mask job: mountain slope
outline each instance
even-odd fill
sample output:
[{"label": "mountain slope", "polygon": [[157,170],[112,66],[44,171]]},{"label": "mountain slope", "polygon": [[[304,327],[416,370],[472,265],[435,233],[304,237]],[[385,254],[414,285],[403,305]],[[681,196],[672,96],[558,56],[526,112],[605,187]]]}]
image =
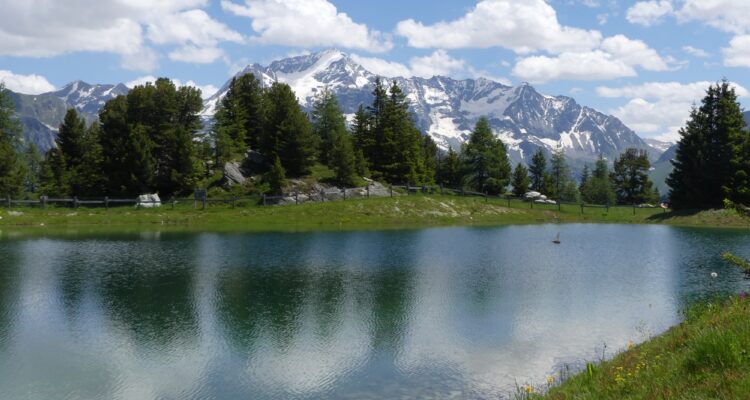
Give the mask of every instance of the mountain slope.
[{"label": "mountain slope", "polygon": [[[458,147],[466,140],[479,117],[487,116],[495,133],[507,145],[512,162],[527,161],[539,147],[548,152],[559,146],[563,146],[575,169],[585,162],[593,162],[600,153],[611,160],[629,147],[648,150],[655,159],[661,152],[646,143],[618,119],[578,104],[573,98],[562,96],[553,97],[541,94],[527,83],[514,88],[484,78],[457,80],[445,77],[421,78],[407,78],[398,77],[383,79],[396,81],[409,99],[417,126],[432,137],[442,148]],[[250,65],[238,74],[252,73],[267,86],[277,81],[289,84],[298,96],[301,105],[309,110],[317,93],[327,87],[335,93],[344,112],[350,118],[361,104],[368,105],[372,102],[372,92],[377,75],[373,74],[338,50],[328,50],[323,52],[276,61],[265,67],[257,64]],[[205,101],[203,117],[212,117],[220,99],[227,93],[231,80],[215,95]]]}]

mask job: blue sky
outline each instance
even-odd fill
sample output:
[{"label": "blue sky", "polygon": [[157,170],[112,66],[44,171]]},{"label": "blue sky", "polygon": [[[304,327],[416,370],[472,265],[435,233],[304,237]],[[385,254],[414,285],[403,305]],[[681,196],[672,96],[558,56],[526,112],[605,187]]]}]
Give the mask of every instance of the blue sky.
[{"label": "blue sky", "polygon": [[726,78],[735,83],[742,102],[749,102],[750,73],[750,0],[660,0],[638,1],[589,0],[456,0],[444,1],[410,0],[351,1],[333,0],[71,0],[63,2],[44,0],[0,0],[0,79],[11,89],[27,93],[41,93],[78,79],[93,83],[137,83],[165,75],[184,84],[194,84],[209,92],[222,85],[233,73],[250,63],[266,64],[277,58],[335,47],[347,52],[373,72],[388,76],[437,74],[460,78],[485,76],[512,85],[528,81],[544,94],[573,96],[582,104],[616,115],[642,136],[674,139],[693,102],[698,102],[707,83]]}]

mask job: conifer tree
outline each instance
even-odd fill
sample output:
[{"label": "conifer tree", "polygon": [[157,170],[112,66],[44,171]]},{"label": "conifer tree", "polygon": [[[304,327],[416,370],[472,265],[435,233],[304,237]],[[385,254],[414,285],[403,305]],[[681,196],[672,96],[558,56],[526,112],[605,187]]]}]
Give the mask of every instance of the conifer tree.
[{"label": "conifer tree", "polygon": [[220,163],[225,162],[234,157],[243,155],[248,148],[257,149],[263,136],[264,122],[263,91],[260,81],[251,72],[232,79],[228,92],[221,100],[217,106],[214,125],[212,131],[217,151],[217,157]]},{"label": "conifer tree", "polygon": [[510,182],[510,166],[505,147],[501,141],[494,137],[487,118],[481,117],[477,123],[468,141],[462,148],[462,157],[466,171],[467,180],[473,189],[480,192],[487,192],[491,194],[502,194]]},{"label": "conifer tree", "polygon": [[580,190],[583,201],[590,204],[610,205],[615,204],[616,198],[613,186],[611,181],[609,169],[606,161],[601,154],[596,163],[590,178]]},{"label": "conifer tree", "polygon": [[643,150],[639,150],[634,148],[628,148],[622,155],[615,160],[612,175],[612,182],[614,186],[617,197],[617,202],[621,204],[639,204],[649,202],[653,199],[653,184],[650,180],[648,174],[650,168],[650,164],[647,153]]},{"label": "conifer tree", "polygon": [[547,161],[543,149],[539,148],[534,154],[529,168],[531,183],[531,189],[534,191],[549,195],[550,194],[544,184],[544,174],[547,169]]},{"label": "conifer tree", "polygon": [[582,172],[581,179],[579,185],[579,191],[583,196],[583,193],[590,182],[591,176],[588,164],[585,164]]},{"label": "conifer tree", "polygon": [[[40,180],[41,170],[43,160],[37,146],[31,141],[25,148],[23,155],[23,161],[26,167],[25,170],[26,172],[24,180],[24,188],[27,193],[38,193],[41,188]],[[100,170],[98,174],[102,174]]]},{"label": "conifer tree", "polygon": [[694,107],[686,124],[679,132],[681,137],[673,163],[674,169],[667,180],[670,190],[669,199],[672,207],[678,209],[722,208],[725,199],[738,203],[750,203],[748,184],[748,152],[750,148],[748,135],[734,88],[725,80],[709,87],[700,107]]},{"label": "conifer tree", "polygon": [[371,134],[371,119],[369,114],[362,104],[360,105],[354,117],[352,128],[352,135],[354,142],[355,149],[361,150],[365,159],[367,159],[368,155],[372,155],[375,141]]},{"label": "conifer tree", "polygon": [[568,167],[564,149],[559,147],[553,151],[550,161],[550,172],[552,179],[553,192],[548,195],[558,200],[567,201],[575,201],[571,199],[570,193],[563,193],[568,192],[567,187],[568,183],[572,180],[570,175],[571,173],[570,168]]},{"label": "conifer tree", "polygon": [[322,91],[313,104],[312,117],[312,121],[313,131],[316,136],[319,143],[318,156],[319,160],[322,164],[330,166],[331,152],[334,145],[334,140],[341,140],[340,136],[348,135],[348,131],[346,125],[346,120],[335,96],[333,92],[326,88]]},{"label": "conifer tree", "polygon": [[528,170],[523,163],[518,163],[513,173],[512,185],[513,189],[512,191],[514,196],[519,197],[523,197],[528,191],[531,182],[529,177]]},{"label": "conifer tree", "polygon": [[104,174],[102,173],[103,153],[100,141],[100,124],[96,122],[91,124],[85,133],[83,140],[85,148],[80,164],[76,170],[71,172],[71,183],[79,189],[77,195],[85,197],[100,197],[106,190],[106,182]]},{"label": "conifer tree", "polygon": [[41,186],[40,190],[41,194],[51,197],[66,197],[70,195],[70,174],[66,167],[66,162],[62,151],[57,147],[48,151],[44,160],[41,165],[40,176],[40,182]]},{"label": "conifer tree", "polygon": [[282,165],[281,161],[279,156],[276,156],[272,165],[269,171],[263,176],[263,181],[269,185],[269,189],[268,194],[277,195],[283,194],[283,190],[286,185],[286,172]]},{"label": "conifer tree", "polygon": [[0,197],[19,195],[22,192],[24,180],[26,173],[23,163],[17,153],[21,141],[20,137],[21,133],[21,129],[18,121],[15,116],[15,108],[6,89],[2,83],[0,83]]},{"label": "conifer tree", "polygon": [[293,177],[298,177],[307,174],[314,163],[317,146],[317,141],[312,131],[312,127],[307,116],[302,110],[292,89],[286,84],[276,82],[265,93],[264,102],[266,113],[264,135],[261,139],[261,147],[263,155],[269,160],[273,160],[278,156],[287,174]]},{"label": "conifer tree", "polygon": [[449,147],[448,152],[442,159],[440,163],[439,174],[439,182],[449,188],[457,188],[462,186],[463,176],[463,172],[460,158],[458,153],[454,151],[452,147]]},{"label": "conifer tree", "polygon": [[334,172],[337,183],[346,186],[353,186],[357,183],[355,158],[352,145],[352,140],[348,132],[345,129],[344,131],[335,132],[331,140],[331,148],[329,152],[329,165]]}]

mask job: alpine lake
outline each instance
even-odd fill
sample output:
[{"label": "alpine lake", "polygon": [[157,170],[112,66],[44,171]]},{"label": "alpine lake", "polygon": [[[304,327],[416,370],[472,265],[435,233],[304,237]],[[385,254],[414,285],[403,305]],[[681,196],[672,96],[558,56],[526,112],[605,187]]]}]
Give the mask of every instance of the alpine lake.
[{"label": "alpine lake", "polygon": [[[639,225],[592,225],[575,224],[411,230],[309,233],[162,233],[25,236],[0,235],[0,399],[496,399],[512,396],[517,385],[541,385],[564,370],[574,371],[660,333],[682,321],[682,311],[695,300],[749,289],[743,273],[720,259],[725,250],[750,258],[750,231]],[[551,243],[559,232],[561,244]]]}]

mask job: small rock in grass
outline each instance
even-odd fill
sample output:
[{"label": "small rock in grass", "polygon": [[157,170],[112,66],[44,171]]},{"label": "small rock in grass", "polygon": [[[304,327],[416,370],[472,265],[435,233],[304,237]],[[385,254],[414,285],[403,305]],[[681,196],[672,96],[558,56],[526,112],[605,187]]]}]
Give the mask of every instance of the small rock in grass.
[{"label": "small rock in grass", "polygon": [[11,216],[16,217],[23,216],[24,214],[23,212],[13,211],[8,211],[8,215]]}]

